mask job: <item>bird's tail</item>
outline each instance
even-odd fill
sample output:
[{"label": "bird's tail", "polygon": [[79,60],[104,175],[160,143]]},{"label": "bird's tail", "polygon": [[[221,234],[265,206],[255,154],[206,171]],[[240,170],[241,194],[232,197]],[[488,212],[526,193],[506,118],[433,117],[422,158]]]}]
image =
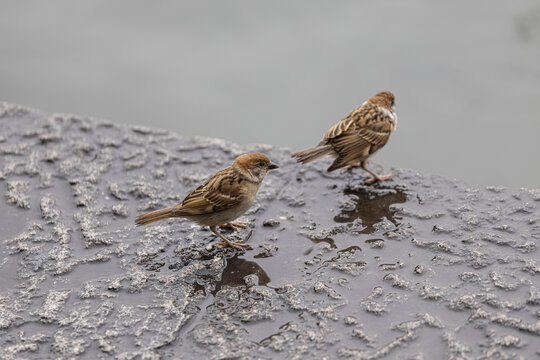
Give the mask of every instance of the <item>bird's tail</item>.
[{"label": "bird's tail", "polygon": [[172,213],[173,207],[168,207],[170,208],[166,208],[157,210],[142,214],[138,216],[135,222],[138,226],[145,225],[152,223],[159,220],[166,219],[166,218],[173,217]]},{"label": "bird's tail", "polygon": [[292,153],[292,157],[296,159],[299,163],[308,163],[317,159],[321,157],[332,153],[333,149],[330,145],[324,145],[310,148]]}]

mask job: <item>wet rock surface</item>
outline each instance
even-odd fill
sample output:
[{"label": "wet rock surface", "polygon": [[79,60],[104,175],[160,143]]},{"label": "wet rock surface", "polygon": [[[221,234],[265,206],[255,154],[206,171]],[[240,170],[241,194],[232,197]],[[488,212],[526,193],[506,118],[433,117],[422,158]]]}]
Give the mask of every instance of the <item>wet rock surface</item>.
[{"label": "wet rock surface", "polygon": [[[3,191],[0,244],[0,357],[4,359],[61,357],[134,359],[169,358],[278,358],[427,359],[442,358],[531,359],[540,355],[540,264],[538,247],[540,236],[540,190],[508,190],[498,187],[472,188],[455,180],[398,169],[392,181],[370,186],[363,185],[364,172],[327,173],[324,160],[304,167],[293,163],[288,152],[268,146],[241,146],[217,139],[187,138],[156,129],[123,126],[73,115],[48,115],[4,103],[0,107],[0,187]],[[234,157],[249,151],[262,151],[282,167],[268,175],[252,208],[240,219],[251,226],[238,232],[221,230],[233,240],[244,239],[251,247],[244,251],[215,246],[215,235],[183,219],[166,220],[147,227],[135,228],[134,220],[138,213],[178,203],[191,189],[218,170],[228,166]]]}]

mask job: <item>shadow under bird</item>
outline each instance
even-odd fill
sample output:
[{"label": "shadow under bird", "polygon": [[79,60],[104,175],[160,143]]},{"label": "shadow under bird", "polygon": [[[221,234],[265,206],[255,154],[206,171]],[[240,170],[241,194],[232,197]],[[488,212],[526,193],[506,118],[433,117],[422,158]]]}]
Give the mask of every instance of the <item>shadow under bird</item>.
[{"label": "shadow under bird", "polygon": [[271,162],[263,153],[248,153],[237,157],[231,166],[218,172],[205,182],[194,190],[178,205],[142,214],[136,220],[136,225],[146,225],[162,219],[180,217],[193,221],[202,226],[209,226],[210,230],[222,240],[219,244],[233,247],[239,249],[249,245],[241,244],[241,240],[234,242],[229,240],[217,232],[217,227],[230,227],[235,230],[239,227],[247,228],[243,223],[230,223],[247,211],[253,203],[257,192],[268,170],[275,169],[279,167]]},{"label": "shadow under bird", "polygon": [[336,158],[327,171],[330,172],[337,169],[350,169],[354,167],[360,167],[372,175],[365,183],[390,179],[393,174],[379,175],[366,168],[367,159],[387,143],[397,124],[397,116],[395,112],[395,97],[390,91],[381,91],[354,110],[346,117],[326,132],[319,144],[315,147],[292,153],[293,157],[300,163],[308,163],[326,155]]}]

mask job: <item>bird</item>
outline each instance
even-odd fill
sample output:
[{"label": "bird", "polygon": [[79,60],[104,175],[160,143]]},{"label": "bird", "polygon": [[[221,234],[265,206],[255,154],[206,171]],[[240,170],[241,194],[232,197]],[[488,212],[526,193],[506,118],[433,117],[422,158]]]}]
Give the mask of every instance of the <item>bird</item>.
[{"label": "bird", "polygon": [[328,154],[336,159],[326,171],[330,172],[341,168],[346,170],[359,166],[373,177],[365,180],[366,184],[390,179],[393,174],[379,175],[370,170],[366,167],[367,159],[387,143],[397,124],[397,116],[395,110],[395,95],[389,91],[380,91],[354,110],[350,114],[327,131],[318,145],[314,147],[292,153],[292,157],[301,163],[308,163]]},{"label": "bird", "polygon": [[216,231],[218,227],[228,227],[238,231],[237,227],[248,228],[242,223],[236,223],[232,222],[250,208],[267,171],[279,168],[279,166],[272,163],[266,155],[259,153],[248,153],[236,157],[232,165],[216,173],[193,191],[178,205],[145,213],[138,216],[135,222],[139,226],[149,224],[162,219],[179,217],[188,219],[202,226],[208,226],[212,232],[223,241],[217,244],[239,249],[249,245],[239,243],[243,240],[232,242]]}]

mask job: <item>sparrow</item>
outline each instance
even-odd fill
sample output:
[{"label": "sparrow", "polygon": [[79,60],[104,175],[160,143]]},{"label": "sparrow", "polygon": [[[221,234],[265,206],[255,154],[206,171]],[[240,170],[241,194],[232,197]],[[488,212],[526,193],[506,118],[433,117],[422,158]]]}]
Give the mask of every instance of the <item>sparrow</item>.
[{"label": "sparrow", "polygon": [[301,163],[308,163],[325,155],[330,155],[337,158],[326,171],[330,172],[339,168],[348,169],[359,166],[373,176],[365,181],[365,184],[390,179],[393,174],[379,175],[366,168],[367,159],[387,143],[397,124],[397,117],[395,110],[394,95],[388,91],[381,91],[354,110],[346,117],[326,132],[319,144],[315,147],[292,153],[292,157]]},{"label": "sparrow", "polygon": [[188,219],[202,226],[208,226],[212,232],[224,242],[218,242],[219,245],[230,246],[239,249],[248,245],[239,243],[242,241],[232,242],[217,232],[217,227],[230,227],[237,231],[237,227],[248,228],[244,224],[231,222],[244,213],[251,207],[260,186],[268,170],[277,169],[279,166],[272,163],[263,153],[249,153],[238,156],[231,166],[218,172],[194,190],[178,205],[145,213],[138,216],[135,222],[138,225],[146,225],[162,219],[179,217]]}]

